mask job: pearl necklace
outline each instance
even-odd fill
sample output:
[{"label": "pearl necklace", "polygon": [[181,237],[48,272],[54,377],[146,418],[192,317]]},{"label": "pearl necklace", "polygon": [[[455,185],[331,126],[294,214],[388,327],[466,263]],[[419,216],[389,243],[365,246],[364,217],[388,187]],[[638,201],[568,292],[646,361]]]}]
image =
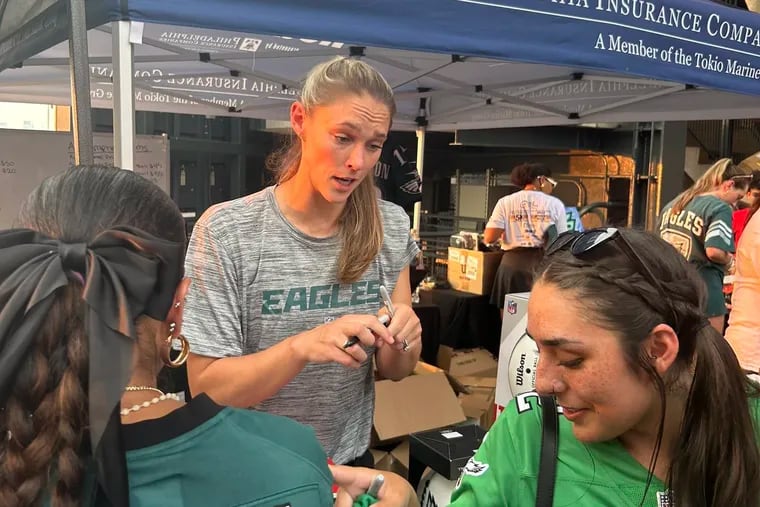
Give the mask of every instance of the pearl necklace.
[{"label": "pearl necklace", "polygon": [[146,401],[140,404],[133,405],[132,407],[123,409],[119,412],[121,416],[126,416],[133,412],[136,412],[144,408],[146,408],[165,400],[170,399],[177,401],[181,401],[180,397],[174,393],[165,393],[155,388],[140,386],[127,386],[126,390],[131,392],[138,391],[154,391],[161,394],[149,401]]},{"label": "pearl necklace", "polygon": [[151,391],[156,392],[160,394],[164,394],[162,391],[156,388],[147,386],[139,386],[129,385],[125,387],[125,391],[131,392],[142,391]]}]

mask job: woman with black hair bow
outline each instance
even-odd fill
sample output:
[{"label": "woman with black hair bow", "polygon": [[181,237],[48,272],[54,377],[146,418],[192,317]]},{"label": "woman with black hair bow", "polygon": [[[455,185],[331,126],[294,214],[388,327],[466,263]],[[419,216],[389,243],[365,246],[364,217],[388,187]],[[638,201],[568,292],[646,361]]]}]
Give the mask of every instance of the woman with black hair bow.
[{"label": "woman with black hair bow", "polygon": [[[201,393],[188,404],[156,388],[156,375],[162,365],[177,366],[188,357],[188,342],[181,336],[183,304],[189,281],[183,279],[184,223],[178,208],[162,190],[136,174],[111,168],[75,168],[44,181],[27,199],[18,218],[23,229],[0,231],[0,434],[0,505],[7,507],[49,505],[53,507],[153,505],[170,506],[206,506],[257,505],[266,497],[266,505],[333,506],[332,475],[312,430],[284,418],[256,412],[221,407]],[[397,477],[386,473],[386,483],[379,496],[395,506],[412,493]],[[361,469],[351,470],[349,476],[337,469],[336,477],[346,481],[353,494],[377,472]],[[181,345],[179,357],[169,357],[173,342]]]}]

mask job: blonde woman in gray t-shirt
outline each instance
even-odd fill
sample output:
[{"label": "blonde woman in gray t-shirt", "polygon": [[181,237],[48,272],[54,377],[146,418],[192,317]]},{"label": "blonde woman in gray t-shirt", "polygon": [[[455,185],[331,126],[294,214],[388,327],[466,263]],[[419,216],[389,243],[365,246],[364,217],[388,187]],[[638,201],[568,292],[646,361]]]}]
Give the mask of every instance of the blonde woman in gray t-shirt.
[{"label": "blonde woman in gray t-shirt", "polygon": [[[396,111],[391,88],[378,72],[360,60],[339,58],[315,67],[308,75],[300,99],[292,104],[289,115],[296,143],[278,157],[279,183],[258,193],[211,207],[196,224],[189,246],[186,269],[193,283],[188,294],[184,329],[194,349],[187,366],[192,393],[206,392],[220,404],[255,408],[290,417],[313,427],[325,450],[336,463],[372,465],[368,448],[374,408],[373,357],[382,378],[401,379],[411,372],[420,354],[421,325],[412,308],[408,268],[419,249],[410,236],[408,215],[399,207],[376,198],[371,175]],[[384,284],[396,309],[387,329],[377,317],[382,314],[379,290]],[[352,336],[360,341],[351,346]]]}]

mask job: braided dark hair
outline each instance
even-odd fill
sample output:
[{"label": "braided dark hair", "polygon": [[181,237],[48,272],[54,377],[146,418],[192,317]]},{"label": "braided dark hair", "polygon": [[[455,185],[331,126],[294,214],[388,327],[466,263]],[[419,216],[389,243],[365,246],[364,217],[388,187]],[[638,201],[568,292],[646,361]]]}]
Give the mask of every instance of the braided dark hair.
[{"label": "braided dark hair", "polygon": [[[58,294],[49,314],[46,324],[41,330],[38,344],[17,377],[17,381],[0,418],[0,426],[8,437],[0,441],[0,506],[17,507],[36,505],[42,492],[47,489],[51,477],[56,479],[52,493],[52,505],[59,507],[74,507],[79,505],[84,465],[80,457],[86,423],[87,343],[82,316],[81,287],[70,285]],[[67,338],[60,347],[61,329]],[[56,461],[51,461],[51,456],[57,456]]]},{"label": "braided dark hair", "polygon": [[[87,458],[90,454],[88,430],[88,387],[89,361],[88,340],[85,332],[81,282],[72,274],[71,283],[58,291],[35,343],[17,374],[4,407],[0,407],[0,507],[26,507],[39,504],[49,498],[52,507],[74,507],[80,505]],[[102,231],[120,225],[133,226],[157,237],[179,242],[185,241],[184,222],[177,206],[161,189],[135,173],[110,167],[77,167],[46,180],[27,198],[19,216],[18,224],[68,242],[89,242]]]},{"label": "braided dark hair", "polygon": [[[671,246],[655,235],[635,230],[620,230],[624,236],[662,284],[667,293],[663,294],[639,272],[640,268],[612,240],[578,258],[565,249],[548,256],[538,271],[540,281],[574,293],[586,306],[598,325],[619,335],[628,366],[633,370],[643,370],[650,377],[660,396],[662,413],[657,441],[650,463],[647,489],[651,482],[662,439],[666,406],[666,389],[694,367],[693,380],[688,395],[680,434],[669,454],[673,457],[667,480],[670,491],[675,492],[674,505],[693,507],[740,505],[756,505],[760,496],[760,458],[747,396],[758,397],[757,389],[743,373],[731,347],[704,318],[705,286],[696,270]],[[679,351],[676,360],[664,378],[652,367],[641,345],[655,326],[665,322],[675,329],[679,339]],[[726,424],[726,416],[731,414],[732,424]]]}]

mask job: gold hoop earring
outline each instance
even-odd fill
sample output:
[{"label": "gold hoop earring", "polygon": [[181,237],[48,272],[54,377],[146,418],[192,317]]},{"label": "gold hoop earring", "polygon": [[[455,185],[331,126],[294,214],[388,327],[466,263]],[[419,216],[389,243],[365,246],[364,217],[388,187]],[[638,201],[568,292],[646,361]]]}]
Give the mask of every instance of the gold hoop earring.
[{"label": "gold hoop earring", "polygon": [[[190,350],[189,341],[181,334],[174,337],[173,332],[176,327],[176,323],[171,323],[169,327],[170,333],[165,342],[165,346],[161,352],[161,358],[166,367],[177,368],[183,365],[188,358]],[[174,339],[180,340],[181,348],[179,354],[175,359],[171,359],[171,353],[173,346]]]},{"label": "gold hoop earring", "polygon": [[[176,358],[172,360],[169,355],[169,359],[165,363],[167,367],[173,368],[177,368],[183,365],[187,361],[189,354],[190,350],[190,346],[188,340],[181,334],[175,337],[175,338],[180,341],[181,347],[179,354]],[[172,348],[172,339],[170,338],[168,347],[167,348],[167,354],[171,354],[170,353]]]}]

